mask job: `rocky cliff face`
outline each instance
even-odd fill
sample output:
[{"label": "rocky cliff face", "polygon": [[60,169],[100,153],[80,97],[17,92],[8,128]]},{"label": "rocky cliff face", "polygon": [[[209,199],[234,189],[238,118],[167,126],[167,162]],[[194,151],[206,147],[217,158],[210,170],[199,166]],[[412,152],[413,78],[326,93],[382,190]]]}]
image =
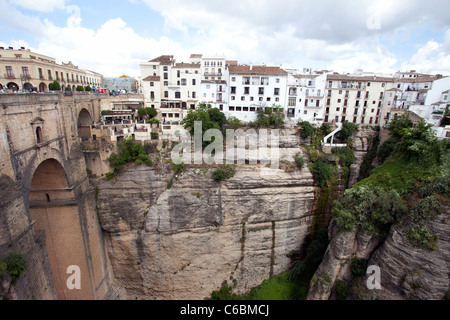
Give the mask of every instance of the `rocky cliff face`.
[{"label": "rocky cliff face", "polygon": [[425,224],[434,233],[439,234],[436,250],[425,249],[414,246],[408,238],[409,223],[405,220],[396,224],[392,227],[386,240],[381,245],[378,239],[356,229],[351,232],[339,232],[334,224],[330,225],[331,241],[322,261],[313,278],[308,296],[308,300],[326,300],[334,297],[332,289],[339,278],[349,283],[354,279],[349,267],[352,258],[363,258],[368,260],[368,266],[376,266],[380,268],[380,281],[381,289],[368,289],[366,284],[367,276],[356,279],[351,288],[354,298],[368,300],[378,299],[383,300],[403,300],[407,299],[438,300],[448,298],[449,288],[449,272],[450,268],[449,259],[450,245],[448,237],[449,226],[448,215],[450,211],[450,207],[447,203],[442,213]]},{"label": "rocky cliff face", "polygon": [[[286,255],[292,251],[299,250],[310,231],[314,193],[312,174],[306,166],[301,170],[283,170],[285,163],[277,171],[261,165],[239,165],[235,177],[218,183],[212,177],[214,167],[195,167],[175,176],[171,172],[159,173],[155,169],[144,166],[130,165],[112,181],[96,180],[98,187],[98,211],[115,277],[126,290],[130,299],[204,299],[225,283],[234,287],[235,292],[244,293],[270,276],[286,270],[290,267],[290,260]],[[282,160],[293,161],[293,156],[303,152],[298,147],[299,141],[292,131],[280,135],[280,154]],[[171,179],[173,183],[169,190],[168,185]]]}]

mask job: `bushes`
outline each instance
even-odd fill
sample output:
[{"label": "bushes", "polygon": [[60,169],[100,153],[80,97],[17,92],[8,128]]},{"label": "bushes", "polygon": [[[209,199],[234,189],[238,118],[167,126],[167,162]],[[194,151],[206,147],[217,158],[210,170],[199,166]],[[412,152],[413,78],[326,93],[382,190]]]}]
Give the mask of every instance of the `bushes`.
[{"label": "bushes", "polygon": [[[12,281],[16,280],[18,278],[22,275],[26,268],[26,263],[24,258],[22,254],[11,254],[6,258],[4,260],[4,264],[6,265],[6,269],[5,269],[9,274],[11,277]],[[4,265],[3,268],[5,268]]]},{"label": "bushes", "polygon": [[338,300],[345,300],[349,293],[349,290],[347,285],[345,281],[341,280],[336,280],[334,289],[336,293],[337,299]]},{"label": "bushes", "polygon": [[321,187],[325,186],[328,180],[332,177],[333,173],[333,165],[326,163],[324,160],[320,159],[312,164],[312,171],[315,182]]},{"label": "bushes", "polygon": [[353,275],[356,277],[364,276],[366,274],[367,268],[367,260],[362,258],[353,258],[351,262],[350,269]]},{"label": "bushes", "polygon": [[345,191],[339,203],[335,200],[332,211],[332,215],[341,231],[350,231],[355,224],[361,226],[361,228],[369,233],[375,235],[379,234],[383,236],[387,235],[390,225],[400,216],[406,213],[407,209],[399,195],[395,190],[386,191],[378,188],[371,189],[367,187],[355,187]]},{"label": "bushes", "polygon": [[133,163],[142,164],[144,163],[148,166],[152,166],[153,162],[144,150],[144,147],[139,143],[135,143],[134,138],[127,138],[118,144],[120,150],[119,154],[112,153],[108,160],[110,162],[110,166],[115,169],[113,175],[107,175],[107,179],[111,179],[117,171],[128,163]]},{"label": "bushes", "polygon": [[378,148],[377,157],[380,163],[383,163],[393,152],[395,147],[399,141],[399,139],[395,137],[392,137],[387,140]]},{"label": "bushes", "polygon": [[300,130],[300,136],[305,139],[312,136],[314,134],[315,130],[315,129],[308,121],[304,121],[298,124],[302,127]]},{"label": "bushes", "polygon": [[354,153],[352,149],[351,148],[347,146],[347,147],[336,148],[332,148],[332,154],[336,155],[340,160],[343,165],[347,167],[350,167],[355,157],[354,158]]},{"label": "bushes", "polygon": [[296,157],[295,160],[295,162],[298,168],[301,169],[304,167],[304,161],[303,157]]},{"label": "bushes", "polygon": [[224,164],[220,166],[220,168],[215,171],[214,170],[213,176],[214,180],[218,181],[222,181],[230,178],[234,176],[236,172],[236,165],[232,164]]},{"label": "bushes", "polygon": [[358,130],[358,125],[355,124],[347,121],[344,121],[343,124],[341,131],[338,132],[338,138],[344,141],[351,137],[354,133],[354,132]]},{"label": "bushes", "polygon": [[439,235],[432,232],[427,226],[422,225],[418,225],[410,229],[408,233],[408,238],[411,243],[416,246],[421,248],[433,250],[437,250],[437,240]]}]

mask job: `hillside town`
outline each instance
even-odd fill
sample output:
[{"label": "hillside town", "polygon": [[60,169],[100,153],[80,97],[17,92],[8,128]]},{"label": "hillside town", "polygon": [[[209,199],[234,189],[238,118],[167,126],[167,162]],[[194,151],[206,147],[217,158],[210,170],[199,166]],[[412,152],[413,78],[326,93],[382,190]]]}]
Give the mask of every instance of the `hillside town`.
[{"label": "hillside town", "polygon": [[323,123],[342,123],[346,121],[365,126],[388,126],[393,117],[407,112],[432,124],[434,132],[439,139],[450,138],[450,127],[445,119],[449,117],[448,108],[450,101],[450,77],[439,74],[422,74],[413,70],[384,74],[362,70],[344,74],[326,70],[313,70],[309,68],[285,69],[281,66],[255,65],[244,65],[235,60],[228,60],[224,57],[191,54],[188,62],[178,62],[173,55],[163,55],[139,64],[140,75],[137,79],[124,75],[115,78],[103,76],[95,71],[85,70],[75,66],[72,62],[57,64],[55,58],[33,52],[26,48],[0,47],[0,68],[4,70],[0,75],[0,93],[28,93],[51,94],[60,90],[65,93],[108,93],[113,96],[128,95],[106,107],[103,118],[105,124],[140,124],[140,129],[144,129],[149,139],[151,130],[146,130],[144,121],[138,115],[138,108],[152,108],[157,111],[158,129],[163,139],[168,138],[183,127],[183,120],[190,110],[195,110],[201,104],[207,104],[222,111],[228,118],[233,117],[245,124],[256,120],[257,110],[276,107],[282,108],[286,123],[295,124],[304,121],[319,125]]}]

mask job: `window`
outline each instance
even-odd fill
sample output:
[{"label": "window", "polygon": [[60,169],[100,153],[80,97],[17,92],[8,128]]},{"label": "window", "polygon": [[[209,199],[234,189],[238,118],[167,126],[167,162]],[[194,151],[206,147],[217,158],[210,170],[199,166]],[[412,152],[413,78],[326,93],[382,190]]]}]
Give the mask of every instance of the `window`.
[{"label": "window", "polygon": [[254,97],[250,97],[250,101],[254,101]]},{"label": "window", "polygon": [[164,71],[168,71],[168,66],[164,66],[163,69]]},{"label": "window", "polygon": [[235,101],[233,100],[235,100],[235,96],[231,96],[231,100]]},{"label": "window", "polygon": [[168,98],[169,94],[168,95],[168,91],[164,91],[164,97],[167,98]]},{"label": "window", "polygon": [[8,77],[14,77],[12,67],[10,66],[6,66],[7,76]]},{"label": "window", "polygon": [[250,107],[250,111],[253,112],[257,111],[256,110],[256,108],[254,107]]},{"label": "window", "polygon": [[262,77],[261,80],[261,85],[268,85],[269,83],[269,78],[265,77]]},{"label": "window", "polygon": [[175,92],[175,97],[176,99],[180,99],[181,97],[181,93],[179,92]]},{"label": "window", "polygon": [[192,92],[192,98],[196,98],[196,92]]},{"label": "window", "polygon": [[231,94],[236,94],[236,87],[231,87]]},{"label": "window", "polygon": [[168,78],[168,73],[164,73],[164,79],[167,80]]},{"label": "window", "polygon": [[23,72],[23,76],[26,77],[30,77],[30,76],[29,72],[28,67],[22,67]]},{"label": "window", "polygon": [[276,83],[280,83],[280,79],[278,78],[276,78]]},{"label": "window", "polygon": [[196,85],[196,79],[192,79],[192,85]]},{"label": "window", "polygon": [[245,101],[245,96],[241,96],[241,101]]},{"label": "window", "polygon": [[233,106],[229,106],[229,111],[235,111],[235,107]]},{"label": "window", "polygon": [[245,85],[249,85],[250,83],[250,77],[243,77],[243,81],[242,84]]},{"label": "window", "polygon": [[252,85],[258,85],[260,80],[260,78],[258,77],[252,77]]},{"label": "window", "polygon": [[181,74],[180,70],[177,70],[177,77],[180,77],[180,72]]},{"label": "window", "polygon": [[258,92],[259,95],[264,95],[264,88],[263,87],[259,87]]},{"label": "window", "polygon": [[329,88],[333,88],[332,87],[333,82],[331,81],[329,81],[328,86]]},{"label": "window", "polygon": [[237,106],[236,109],[236,111],[242,111],[242,107]]},{"label": "window", "polygon": [[168,81],[164,81],[163,85],[166,86],[168,86]]},{"label": "window", "polygon": [[36,140],[38,144],[42,143],[42,131],[41,127],[37,127],[36,130]]},{"label": "window", "polygon": [[231,81],[234,82],[236,81],[236,77],[231,77]]},{"label": "window", "polygon": [[154,82],[150,82],[150,86],[153,87],[154,86]]},{"label": "window", "polygon": [[244,94],[247,94],[248,96],[250,89],[250,87],[244,87]]},{"label": "window", "polygon": [[278,88],[274,88],[274,95],[279,95],[280,93],[280,89]]},{"label": "window", "polygon": [[[48,70],[48,79],[51,80],[52,80],[52,77],[51,70]],[[77,83],[78,81],[78,75],[77,77]]]},{"label": "window", "polygon": [[272,100],[271,99],[270,97],[267,97],[267,100],[268,102]]},{"label": "window", "polygon": [[181,79],[181,84],[182,86],[186,86],[187,84],[187,80],[184,78]]}]

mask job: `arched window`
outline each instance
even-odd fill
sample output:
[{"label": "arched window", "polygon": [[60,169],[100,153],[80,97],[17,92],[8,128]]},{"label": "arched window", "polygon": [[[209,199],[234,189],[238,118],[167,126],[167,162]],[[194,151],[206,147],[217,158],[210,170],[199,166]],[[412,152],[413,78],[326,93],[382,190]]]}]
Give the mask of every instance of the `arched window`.
[{"label": "arched window", "polygon": [[37,127],[36,130],[36,140],[38,144],[42,143],[43,139],[42,138],[42,131],[41,127]]}]

